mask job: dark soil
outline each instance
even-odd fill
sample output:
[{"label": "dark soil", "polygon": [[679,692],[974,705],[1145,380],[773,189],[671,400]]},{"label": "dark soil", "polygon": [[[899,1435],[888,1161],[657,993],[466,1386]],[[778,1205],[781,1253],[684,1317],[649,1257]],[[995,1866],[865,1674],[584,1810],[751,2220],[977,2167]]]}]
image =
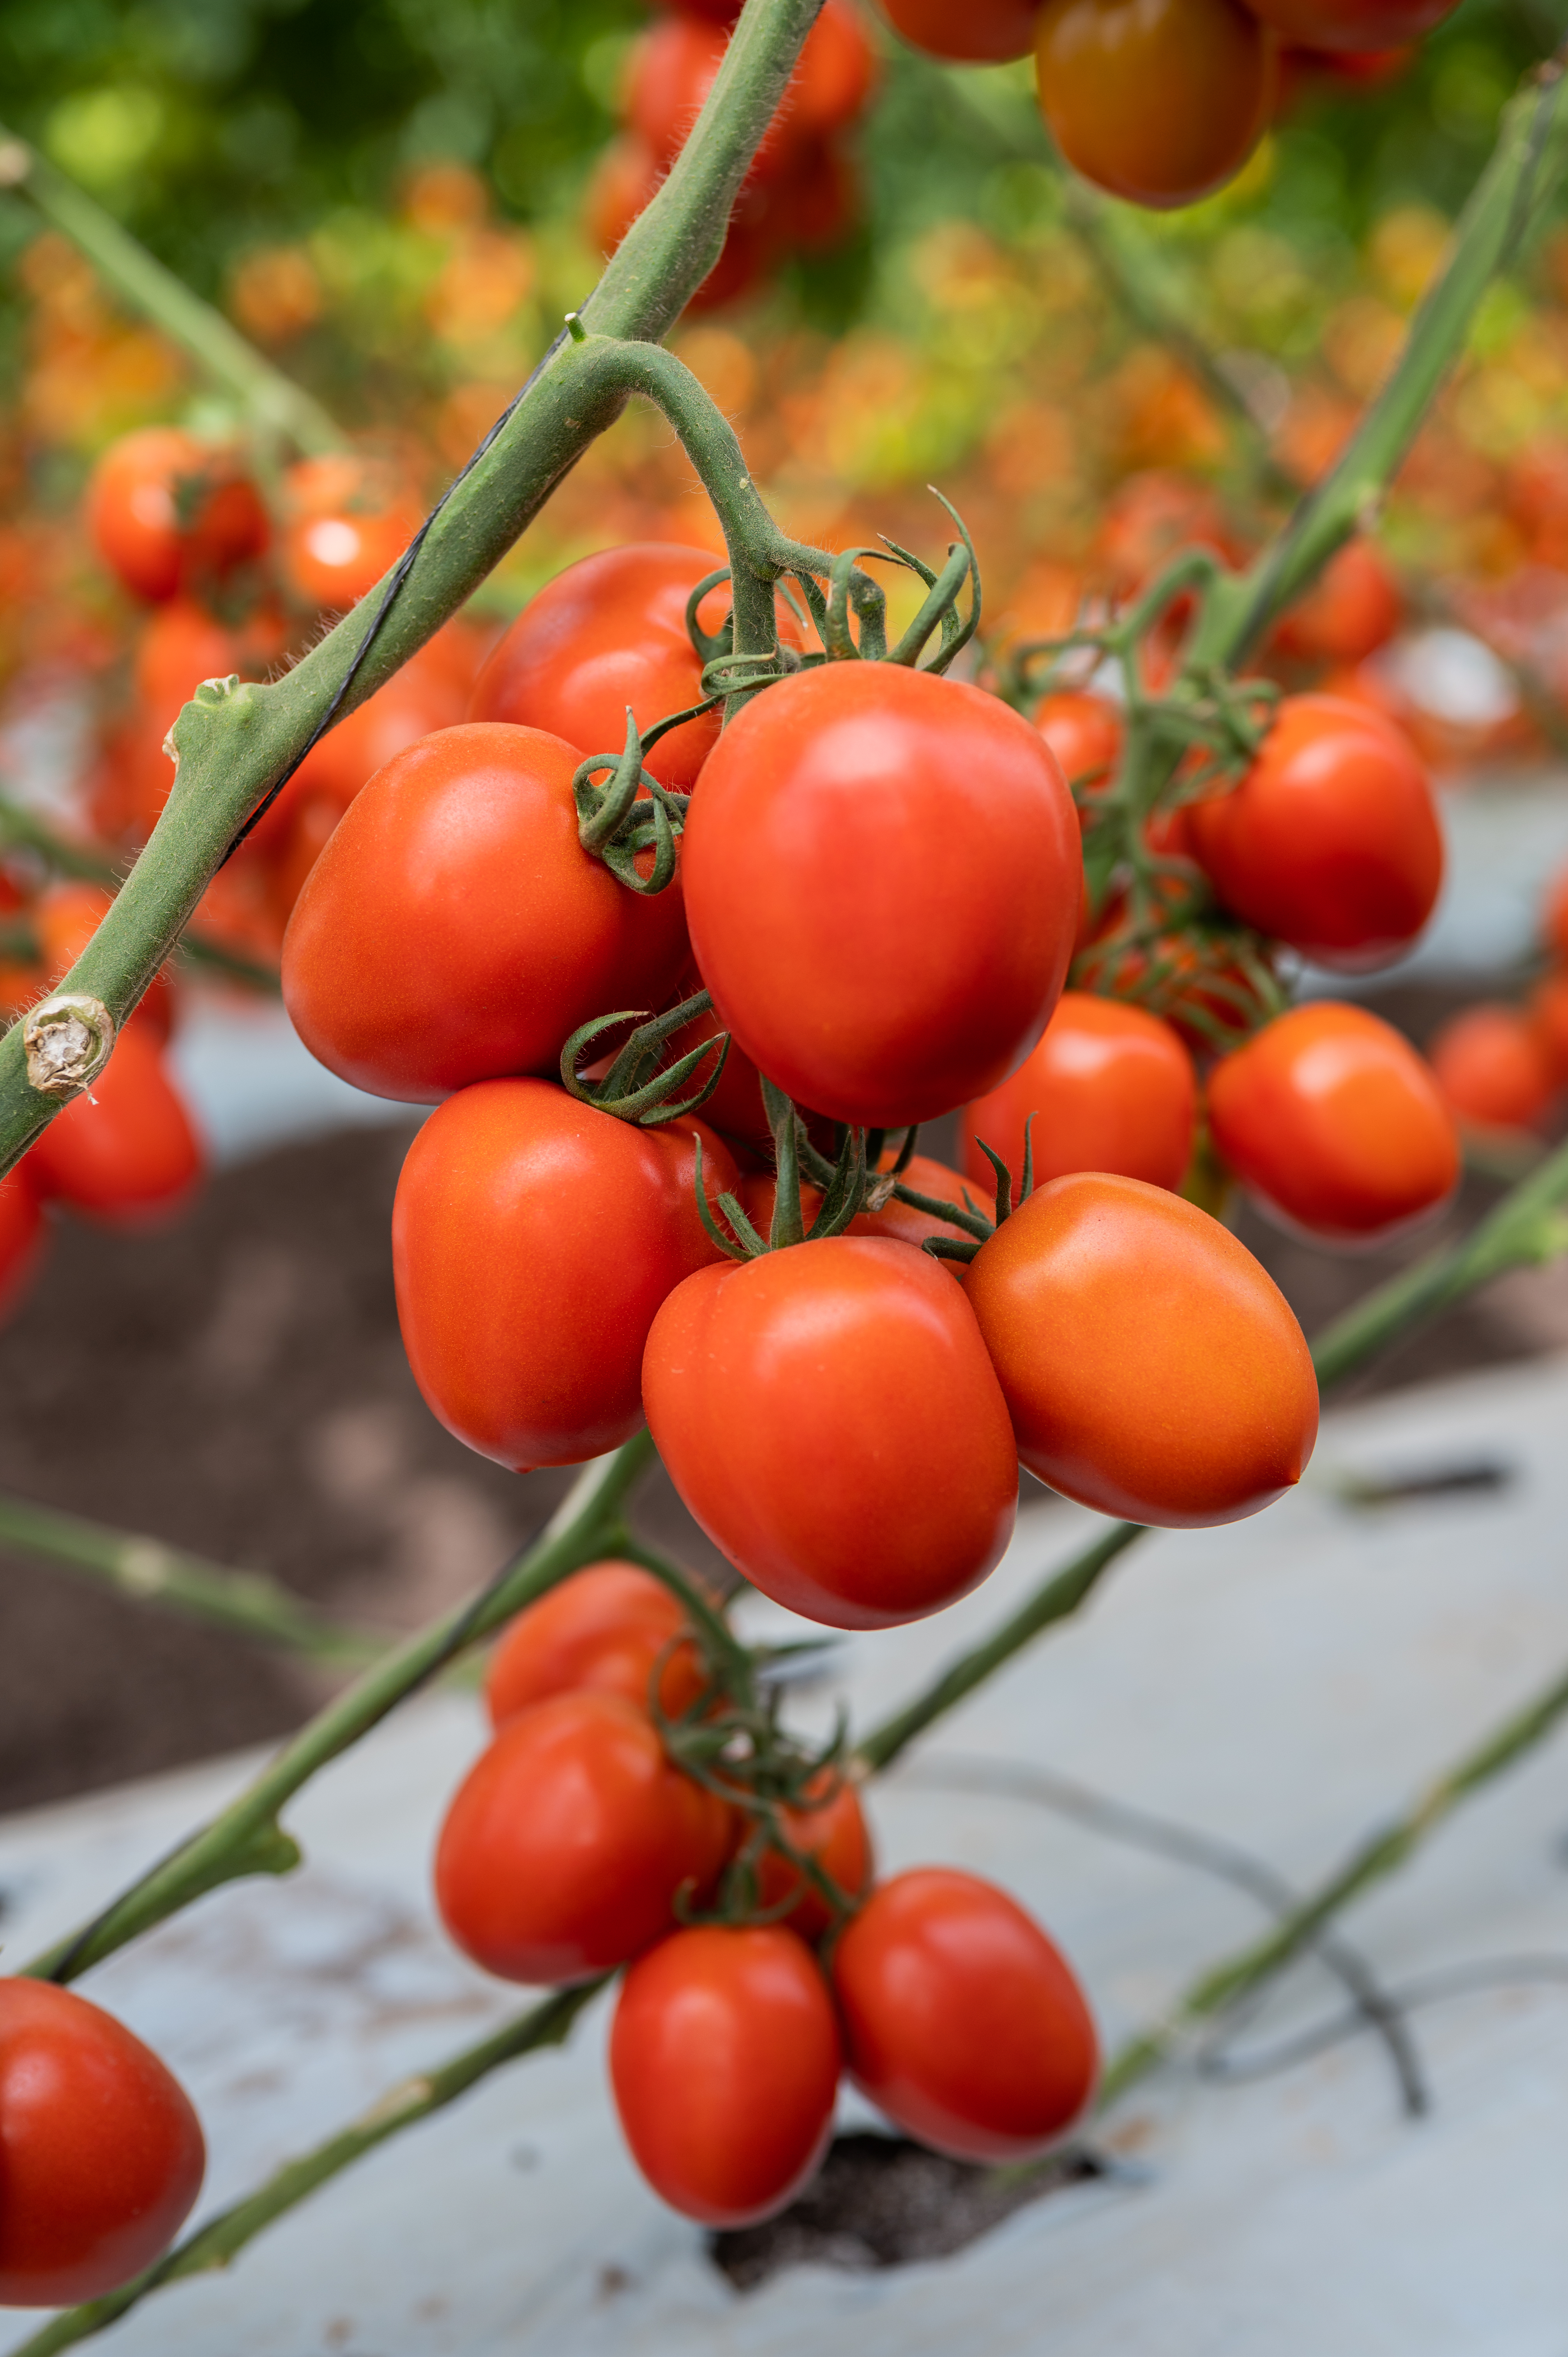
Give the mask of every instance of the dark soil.
[{"label": "dark soil", "polygon": [[750,2290],[789,2266],[811,2263],[851,2268],[880,2268],[949,2255],[976,2240],[1018,2209],[1066,2187],[1103,2177],[1105,2165],[1088,2151],[1069,2151],[1024,2174],[946,2158],[901,2137],[866,2130],[837,2136],[807,2191],[778,2216],[754,2226],[720,2232],[708,2238],[714,2264],[741,2290]]},{"label": "dark soil", "polygon": [[[549,1512],[570,1476],[542,1473],[520,1479],[471,1455],[436,1426],[418,1397],[401,1352],[390,1275],[387,1222],[408,1123],[285,1148],[218,1175],[197,1209],[173,1231],[128,1237],[63,1222],[35,1292],[0,1335],[0,1487],[239,1566],[270,1571],[341,1618],[392,1630],[413,1626],[479,1584]],[[103,1593],[80,1576],[0,1551],[0,1810],[14,1809],[267,1738],[296,1724],[321,1698],[319,1677],[256,1646]],[[1568,1304],[1534,1276],[1456,1309],[1392,1351],[1353,1388],[1374,1391],[1568,1343]],[[1336,1257],[1283,1239],[1250,1218],[1241,1232],[1278,1276],[1310,1331],[1434,1238],[1368,1257]],[[660,1476],[639,1504],[650,1530],[698,1568],[721,1567]],[[1462,1216],[1472,1219],[1496,1189],[1469,1185]],[[1430,1020],[1432,993],[1405,1015]]]}]

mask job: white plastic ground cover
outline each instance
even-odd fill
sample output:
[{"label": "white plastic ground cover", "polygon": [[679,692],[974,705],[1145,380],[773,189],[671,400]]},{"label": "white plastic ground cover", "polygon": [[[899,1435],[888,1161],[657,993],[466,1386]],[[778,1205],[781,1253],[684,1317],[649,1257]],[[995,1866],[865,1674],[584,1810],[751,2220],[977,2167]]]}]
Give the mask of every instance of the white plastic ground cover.
[{"label": "white plastic ground cover", "polygon": [[[1413,2014],[1433,2111],[1404,2119],[1385,2051],[1366,2036],[1245,2085],[1177,2072],[1136,2092],[1103,2131],[1121,2173],[1052,2195],[950,2259],[884,2272],[799,2268],[740,2295],[709,2266],[700,2233],[660,2207],[625,2158],[602,2083],[602,2006],[564,2052],[524,2061],[336,2181],[218,2276],[160,2295],[103,2342],[127,2357],[1563,2357],[1568,2348],[1568,1988],[1521,1977]],[[1262,1928],[1261,1910],[1233,1887],[1016,1800],[940,1788],[943,1762],[1031,1763],[1250,1850],[1302,1886],[1568,1660],[1568,1361],[1474,1378],[1330,1418],[1307,1486],[1269,1516],[1224,1531],[1144,1541],[1078,1622],[1045,1641],[938,1731],[872,1801],[886,1864],[945,1859],[997,1877],[1036,1910],[1079,1964],[1112,2043],[1160,2013],[1196,1970]],[[471,2041],[528,1998],[484,1981],[445,1947],[430,1918],[426,1864],[443,1802],[481,1738],[476,1705],[442,1695],[413,1705],[317,1781],[287,1814],[310,1861],[295,1878],[222,1891],[91,1975],[84,1986],[164,2051],[200,2104],[215,2156],[202,2211],[230,2201],[411,2072]],[[1480,1798],[1348,1920],[1348,1931],[1390,1986],[1454,1965],[1568,1956],[1568,1736]],[[241,1781],[252,1762],[237,1760],[0,1825],[1,1935],[13,1963],[70,1925]],[[981,1595],[926,1627],[847,1641],[813,1715],[842,1693],[863,1726],[984,1629],[1087,1533],[1090,1518],[1053,1504],[1027,1515],[1009,1560]],[[1337,2012],[1341,1992],[1312,1964],[1245,2033],[1254,2050]],[[1494,1484],[1367,1511],[1336,1494],[1342,1475],[1401,1480],[1489,1467]],[[0,2349],[15,2349],[38,2319],[6,2317]]]}]

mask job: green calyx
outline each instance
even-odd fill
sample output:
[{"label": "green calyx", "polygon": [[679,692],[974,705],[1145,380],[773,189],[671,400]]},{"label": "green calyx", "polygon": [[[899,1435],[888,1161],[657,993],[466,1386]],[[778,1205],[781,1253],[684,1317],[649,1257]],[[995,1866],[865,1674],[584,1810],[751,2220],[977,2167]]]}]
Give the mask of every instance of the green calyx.
[{"label": "green calyx", "polygon": [[[626,741],[619,754],[591,755],[577,766],[571,783],[579,820],[579,838],[585,850],[601,859],[623,885],[648,897],[666,890],[676,871],[675,839],[683,827],[688,797],[669,791],[642,767],[645,755],[662,736],[711,708],[714,698],[661,721],[645,736],[639,735],[632,711],[628,707]],[[638,862],[652,850],[652,866],[646,873]],[[593,783],[597,773],[609,772],[603,787]]]},{"label": "green calyx", "polygon": [[[562,1050],[559,1068],[562,1085],[577,1101],[634,1125],[655,1126],[699,1110],[716,1088],[728,1055],[729,1034],[720,1032],[664,1067],[663,1057],[669,1039],[712,1008],[709,995],[703,989],[660,1016],[638,1021],[641,1010],[621,1010],[595,1019],[574,1031]],[[604,1073],[594,1082],[582,1077],[578,1070],[596,1043],[630,1022],[638,1025]],[[679,1092],[710,1058],[713,1062],[701,1085],[684,1097]]]}]

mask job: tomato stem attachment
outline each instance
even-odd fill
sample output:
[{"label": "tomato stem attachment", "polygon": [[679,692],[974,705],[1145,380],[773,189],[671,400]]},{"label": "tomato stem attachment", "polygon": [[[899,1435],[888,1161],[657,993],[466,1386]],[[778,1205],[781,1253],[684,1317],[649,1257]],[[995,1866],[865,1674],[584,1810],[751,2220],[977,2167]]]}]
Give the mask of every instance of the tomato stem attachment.
[{"label": "tomato stem attachment", "polygon": [[[729,1034],[721,1032],[683,1054],[673,1065],[660,1069],[662,1052],[669,1038],[711,1009],[711,997],[703,989],[661,1015],[639,1022],[642,1010],[624,1010],[596,1018],[572,1033],[562,1051],[559,1068],[563,1087],[576,1100],[633,1125],[650,1126],[695,1112],[716,1090],[729,1051]],[[583,1079],[576,1071],[595,1041],[631,1021],[638,1025],[607,1071],[596,1082]],[[716,1050],[716,1060],[701,1088],[690,1097],[678,1097],[678,1091]]]}]

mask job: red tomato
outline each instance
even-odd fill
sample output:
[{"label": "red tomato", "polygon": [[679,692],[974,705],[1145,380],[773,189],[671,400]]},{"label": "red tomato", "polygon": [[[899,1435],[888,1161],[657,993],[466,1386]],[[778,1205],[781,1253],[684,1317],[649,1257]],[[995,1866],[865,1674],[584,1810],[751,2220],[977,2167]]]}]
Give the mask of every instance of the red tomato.
[{"label": "red tomato", "polygon": [[976,1142],[982,1138],[1007,1162],[1016,1188],[1022,1176],[1026,1125],[1031,1114],[1038,1115],[1030,1133],[1036,1182],[1083,1170],[1117,1172],[1166,1189],[1179,1189],[1190,1163],[1197,1113],[1197,1082],[1190,1056],[1169,1024],[1141,1008],[1077,991],[1065,992],[1041,1040],[1022,1066],[996,1089],[964,1110],[961,1124],[967,1176],[983,1191],[994,1190],[994,1171]]},{"label": "red tomato", "polygon": [[1039,103],[1064,158],[1094,184],[1119,197],[1158,210],[1188,205],[1231,179],[1251,155],[1273,113],[1277,76],[1276,39],[1238,0],[1043,0],[1036,35]]},{"label": "red tomato", "polygon": [[742,0],[655,0],[657,5],[682,15],[725,26],[732,26],[740,13]]},{"label": "red tomato", "polygon": [[1568,961],[1568,868],[1564,868],[1552,879],[1548,888],[1542,916],[1542,929],[1547,945],[1559,958]]},{"label": "red tomato", "polygon": [[299,894],[342,815],[342,805],[331,796],[317,792],[291,804],[286,833],[281,845],[269,846],[268,898],[281,932],[285,927]]},{"label": "red tomato", "polygon": [[975,0],[975,4],[955,10],[951,0],[880,0],[883,15],[908,43],[928,53],[955,62],[1005,62],[1027,57],[1034,48],[1040,0]]},{"label": "red tomato", "polygon": [[156,2055],[113,2018],[70,1991],[38,1980],[9,1978],[0,1982],[0,2307],[56,2307],[94,2299],[124,2284],[164,2254],[195,2201],[206,2167],[200,2123],[181,2087]]},{"label": "red tomato", "polygon": [[1113,586],[1125,594],[1142,587],[1187,546],[1204,546],[1225,557],[1239,553],[1213,490],[1185,476],[1154,468],[1129,477],[1108,500],[1097,537],[1097,553]]},{"label": "red tomato", "polygon": [[1454,1124],[1431,1069],[1398,1031],[1362,1007],[1316,1001],[1281,1016],[1213,1068],[1208,1084],[1210,1126],[1219,1153],[1264,1208],[1316,1238],[1342,1243],[1374,1243],[1448,1200],[1458,1183],[1462,1162]]},{"label": "red tomato", "polygon": [[82,1216],[112,1226],[140,1227],[166,1220],[185,1208],[204,1174],[206,1157],[186,1105],[167,1074],[156,1039],[134,1023],[120,1031],[108,1064],[84,1092],[65,1104],[28,1150],[24,1166],[39,1195],[59,1199]]},{"label": "red tomato", "polygon": [[925,1254],[889,1240],[843,1236],[703,1270],[673,1291],[652,1323],[644,1361],[643,1405],[660,1456],[688,1509],[725,1556],[775,1601],[829,1626],[875,1629],[925,1617],[976,1586],[998,1563],[1013,1529],[1016,1491],[1015,1454],[1005,1412],[961,1290]]},{"label": "red tomato", "polygon": [[[744,187],[734,208],[719,258],[688,301],[686,311],[698,314],[738,300],[764,280],[780,251],[782,223],[770,199],[777,194],[776,183]],[[589,180],[585,201],[585,225],[589,236],[607,259],[618,250],[629,228],[650,203],[666,175],[666,168],[639,138],[622,136],[611,142],[602,154]],[[701,724],[671,734],[683,739],[693,735]],[[670,783],[656,766],[652,773]]]},{"label": "red tomato", "polygon": [[584,1567],[520,1613],[506,1630],[490,1658],[484,1692],[492,1727],[554,1694],[584,1688],[618,1693],[646,1707],[653,1675],[660,1663],[659,1699],[666,1717],[676,1718],[704,1689],[706,1680],[700,1656],[690,1641],[685,1613],[676,1596],[655,1576],[633,1564],[611,1560]]},{"label": "red tomato", "polygon": [[973,687],[890,664],[850,661],[791,675],[746,705],[707,760],[687,819],[682,864],[693,948],[720,1017],[749,1058],[793,1097],[838,1121],[892,1128],[935,1116],[993,1085],[1036,1044],[1060,992],[1078,920],[1081,864],[1077,821],[1058,765],[1036,730],[995,698]]},{"label": "red tomato", "polygon": [[424,519],[421,504],[393,471],[354,453],[336,453],[298,461],[284,478],[284,506],[288,519],[280,553],[285,574],[296,595],[309,604],[344,612],[369,593],[398,560]]},{"label": "red tomato", "polygon": [[1444,875],[1443,836],[1430,785],[1407,737],[1367,708],[1332,695],[1287,696],[1256,760],[1234,791],[1190,805],[1188,818],[1195,852],[1228,907],[1245,921],[1339,972],[1367,971],[1396,959],[1419,934],[1434,907]]},{"label": "red tomato", "polygon": [[[479,675],[469,709],[475,720],[502,720],[549,731],[586,754],[618,754],[624,745],[628,705],[642,729],[702,700],[701,667],[685,627],[685,608],[692,590],[716,565],[710,553],[672,544],[641,543],[605,551],[568,567],[542,588],[503,637]],[[716,711],[670,733],[653,748],[646,766],[660,783],[676,791],[689,791],[720,733]],[[728,608],[727,587],[717,603],[705,599],[702,619],[711,628]]]},{"label": "red tomato", "polygon": [[870,2100],[904,2131],[940,2152],[974,2162],[1017,2161],[1041,2153],[1081,2115],[1091,2094],[1099,2064],[1098,2039],[1086,1999],[1068,1963],[1035,1921],[1000,1889],[969,1873],[930,1867],[905,1872],[879,1887],[835,1944],[832,1967],[851,2076]]},{"label": "red tomato", "polygon": [[1355,539],[1345,545],[1331,558],[1315,585],[1284,613],[1275,630],[1273,641],[1282,651],[1301,661],[1353,665],[1361,662],[1389,640],[1399,628],[1402,608],[1398,584],[1386,560],[1373,544]]},{"label": "red tomato", "polygon": [[[808,1787],[807,1804],[779,1810],[782,1834],[795,1850],[811,1857],[850,1901],[859,1901],[870,1888],[875,1867],[870,1832],[854,1786],[832,1770],[824,1769]],[[800,1895],[783,1919],[803,1940],[815,1941],[828,1931],[836,1919],[826,1900],[777,1846],[763,1851],[757,1866],[757,1898],[762,1909],[772,1910],[798,1889]]]},{"label": "red tomato", "polygon": [[1538,1028],[1521,1009],[1499,1003],[1482,1003],[1466,1010],[1444,1024],[1430,1043],[1429,1057],[1437,1084],[1451,1111],[1463,1122],[1481,1128],[1530,1129],[1547,1113],[1558,1087],[1551,1053]]},{"label": "red tomato", "polygon": [[240,670],[238,638],[194,599],[176,597],[147,617],[135,652],[134,675],[138,695],[150,718],[167,728],[202,680],[227,677]]},{"label": "red tomato", "polygon": [[581,846],[571,780],[579,758],[572,747],[534,728],[473,723],[438,731],[398,753],[358,795],[313,868],[291,918],[283,953],[283,995],[295,1028],[317,1058],[355,1085],[378,1095],[423,1103],[493,1074],[555,1071],[564,1041],[583,1022],[615,1010],[661,1006],[689,957],[678,881],[652,899],[631,892]]},{"label": "red tomato", "polygon": [[94,467],[85,496],[88,529],[100,555],[133,594],[154,603],[173,596],[182,584],[228,573],[265,550],[270,535],[267,518],[254,488],[236,472],[231,457],[176,427],[153,426],[124,436],[106,451]]},{"label": "red tomato", "polygon": [[695,1210],[694,1145],[702,1137],[704,1185],[713,1198],[736,1185],[736,1165],[716,1135],[693,1120],[642,1129],[583,1104],[542,1080],[484,1082],[452,1097],[425,1124],[411,1146],[399,1181],[392,1219],[393,1268],[403,1341],[414,1377],[434,1415],[470,1448],[515,1469],[580,1461],[620,1444],[640,1427],[639,1372],[645,1341],[659,1306],[682,1280],[718,1257]]},{"label": "red tomato", "polygon": [[1122,716],[1116,707],[1102,697],[1079,691],[1061,691],[1045,695],[1034,710],[1034,724],[1058,760],[1067,782],[1075,794],[1104,785],[1120,758],[1123,731]]},{"label": "red tomato", "polygon": [[33,1188],[18,1167],[0,1178],[0,1318],[10,1314],[27,1290],[45,1246],[44,1221]]},{"label": "red tomato", "polygon": [[710,2227],[735,2227],[757,2222],[784,2207],[813,2174],[830,2136],[841,2059],[839,2033],[827,1986],[809,1948],[788,1928],[710,1926],[682,1930],[637,1961],[624,1977],[610,2035],[609,2072],[622,2129],[642,2174],[670,2206]]},{"label": "red tomato", "polygon": [[[828,0],[807,38],[783,102],[754,159],[749,176],[755,183],[788,173],[799,149],[849,124],[865,109],[875,80],[875,53],[858,18],[842,0]],[[714,82],[729,44],[725,33],[687,16],[670,16],[639,38],[634,50],[628,76],[625,111],[629,126],[660,166],[668,166],[683,145]]]},{"label": "red tomato", "polygon": [[436,1904],[448,1934],[480,1967],[502,1978],[540,1985],[568,1985],[622,1964],[673,1929],[678,1891],[699,1902],[710,1894],[731,1848],[735,1829],[729,1806],[671,1762],[646,1712],[618,1693],[581,1691],[556,1695],[511,1718],[500,1728],[454,1795],[440,1834],[435,1865]]},{"label": "red tomato", "polygon": [[[106,888],[82,881],[64,879],[47,888],[33,907],[33,921],[48,985],[56,987],[82,954],[113,903],[113,896]],[[170,1037],[176,1008],[176,989],[167,968],[161,968],[130,1017],[131,1023],[147,1030],[161,1046]]]},{"label": "red tomato", "polygon": [[1247,0],[1252,11],[1291,42],[1312,50],[1363,52],[1390,50],[1418,40],[1452,13],[1458,0]]},{"label": "red tomato", "polygon": [[1317,1389],[1309,1352],[1293,1312],[1261,1265],[1220,1223],[1176,1195],[1130,1178],[1081,1173],[1038,1189],[979,1251],[965,1286],[1012,1415],[1021,1458],[1043,1481],[1096,1511],[1161,1527],[1205,1527],[1259,1512],[1299,1480],[1316,1437]]},{"label": "red tomato", "polygon": [[1554,971],[1545,975],[1530,994],[1530,1011],[1533,1025],[1556,1082],[1568,1081],[1568,973]]}]

